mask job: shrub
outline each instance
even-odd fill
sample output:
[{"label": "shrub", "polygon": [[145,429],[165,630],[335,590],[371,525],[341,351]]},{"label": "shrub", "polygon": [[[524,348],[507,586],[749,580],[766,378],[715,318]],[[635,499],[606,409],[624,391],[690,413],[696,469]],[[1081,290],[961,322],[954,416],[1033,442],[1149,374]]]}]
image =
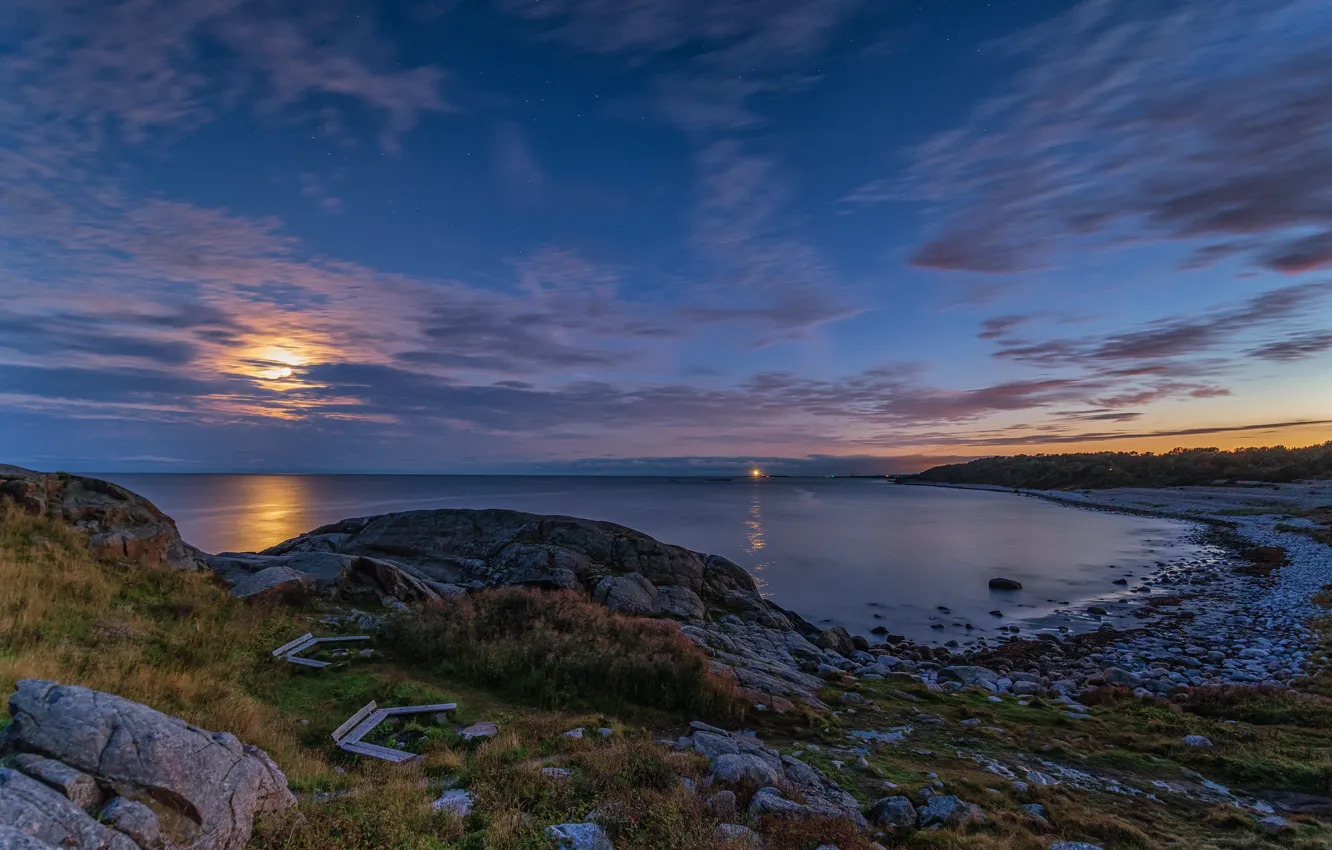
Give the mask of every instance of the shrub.
[{"label": "shrub", "polygon": [[440,673],[534,701],[546,708],[584,707],[611,710],[630,704],[657,709],[686,711],[718,717],[738,717],[745,708],[733,683],[711,674],[707,657],[669,622],[617,615],[573,592],[508,588],[446,598],[418,614],[401,614],[387,622],[384,639],[403,661],[433,668]]},{"label": "shrub", "polygon": [[1031,489],[1085,489],[1134,486],[1147,487],[1205,485],[1220,481],[1288,482],[1301,479],[1332,477],[1332,441],[1320,445],[1290,449],[1282,446],[1242,448],[1226,452],[1213,448],[1175,449],[1166,453],[1110,452],[1025,455],[983,458],[963,463],[935,467],[913,476],[917,480],[932,482],[982,484]]},{"label": "shrub", "polygon": [[1314,728],[1326,728],[1332,725],[1332,700],[1273,686],[1220,686],[1191,688],[1180,704],[1186,711],[1205,717],[1235,720],[1258,725],[1273,725],[1284,724]]}]

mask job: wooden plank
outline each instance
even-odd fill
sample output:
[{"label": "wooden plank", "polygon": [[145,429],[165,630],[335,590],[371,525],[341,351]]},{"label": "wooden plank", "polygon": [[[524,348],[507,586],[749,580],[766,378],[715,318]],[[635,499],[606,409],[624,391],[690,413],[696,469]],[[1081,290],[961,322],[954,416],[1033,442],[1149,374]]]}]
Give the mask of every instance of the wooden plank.
[{"label": "wooden plank", "polygon": [[271,654],[276,657],[286,654],[296,646],[314,637],[311,632],[306,634],[296,639],[273,650]]},{"label": "wooden plank", "polygon": [[417,754],[370,744],[355,742],[347,742],[339,745],[342,750],[362,755],[369,756],[393,762],[402,762],[417,758]]},{"label": "wooden plank", "polygon": [[320,643],[350,641],[355,641],[370,640],[371,636],[336,636],[315,638],[313,642]]},{"label": "wooden plank", "polygon": [[348,732],[356,726],[377,708],[376,702],[372,701],[351,716],[332,733],[332,737],[335,742],[341,742]]},{"label": "wooden plank", "polygon": [[402,762],[417,758],[417,754],[370,744],[357,742],[343,746],[344,750],[383,759],[392,762]]},{"label": "wooden plank", "polygon": [[395,715],[402,715],[424,713],[453,712],[457,709],[457,703],[449,703],[447,704],[441,704],[414,706],[407,706],[383,709],[386,715],[390,716]]},{"label": "wooden plank", "polygon": [[311,637],[301,643],[290,649],[285,653],[285,656],[295,656],[314,646],[318,643],[318,639]]},{"label": "wooden plank", "polygon": [[330,662],[328,662],[289,655],[282,658],[287,662],[307,667],[320,668],[330,666]]},{"label": "wooden plank", "polygon": [[387,716],[383,710],[376,710],[367,717],[342,739],[344,741],[359,742],[361,738],[372,730]]}]

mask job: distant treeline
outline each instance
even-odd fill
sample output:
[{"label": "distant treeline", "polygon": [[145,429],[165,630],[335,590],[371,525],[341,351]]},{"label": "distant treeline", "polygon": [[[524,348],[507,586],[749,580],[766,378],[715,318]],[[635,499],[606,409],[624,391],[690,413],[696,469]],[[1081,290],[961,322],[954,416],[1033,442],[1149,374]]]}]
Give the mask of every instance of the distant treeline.
[{"label": "distant treeline", "polygon": [[1181,486],[1243,481],[1286,482],[1302,479],[1332,477],[1332,441],[1304,448],[1268,447],[1223,451],[1216,448],[1175,449],[1163,454],[1128,452],[1045,454],[984,458],[964,463],[935,467],[905,480],[961,484],[984,484],[1026,489],[1088,489],[1131,486],[1146,487]]}]

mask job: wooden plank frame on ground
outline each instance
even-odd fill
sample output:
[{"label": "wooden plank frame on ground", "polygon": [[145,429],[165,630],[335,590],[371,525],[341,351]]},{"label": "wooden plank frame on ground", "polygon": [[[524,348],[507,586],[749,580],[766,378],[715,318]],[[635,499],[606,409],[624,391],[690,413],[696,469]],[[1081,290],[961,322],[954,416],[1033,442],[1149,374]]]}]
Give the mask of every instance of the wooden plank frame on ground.
[{"label": "wooden plank frame on ground", "polygon": [[369,635],[316,637],[311,632],[306,634],[272,651],[274,657],[296,665],[317,668],[330,666],[329,662],[322,661],[300,657],[300,654],[323,643],[329,643],[355,641],[364,641],[372,639]]},{"label": "wooden plank frame on ground", "polygon": [[452,703],[381,708],[373,701],[364,706],[345,721],[332,733],[332,737],[338,747],[348,752],[395,762],[402,762],[418,757],[414,754],[362,742],[363,738],[376,728],[384,719],[393,716],[430,713],[447,714],[456,710],[458,704]]}]

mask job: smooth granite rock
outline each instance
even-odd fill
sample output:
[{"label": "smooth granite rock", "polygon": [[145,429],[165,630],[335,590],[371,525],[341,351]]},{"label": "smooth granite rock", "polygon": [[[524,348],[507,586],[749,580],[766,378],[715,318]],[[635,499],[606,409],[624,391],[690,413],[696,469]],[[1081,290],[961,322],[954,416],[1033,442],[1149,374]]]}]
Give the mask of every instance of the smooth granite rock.
[{"label": "smooth granite rock", "polygon": [[162,845],[160,821],[156,813],[145,804],[117,796],[99,812],[98,817],[101,822],[128,836],[144,850],[155,850]]},{"label": "smooth granite rock", "polygon": [[99,785],[116,789],[121,796],[149,797],[180,815],[176,820],[189,835],[172,836],[198,850],[238,850],[249,841],[254,816],[260,812],[284,809],[295,802],[282,773],[263,751],[243,744],[230,734],[209,732],[124,698],[79,687],[38,680],[21,680],[8,703],[12,721],[8,731],[8,746],[14,750],[46,756],[94,777]]},{"label": "smooth granite rock", "polygon": [[59,761],[30,753],[20,753],[15,758],[15,766],[28,776],[37,779],[61,792],[73,803],[86,811],[91,811],[104,801],[105,796],[93,777],[70,767]]},{"label": "smooth granite rock", "polygon": [[132,840],[123,834],[105,827],[59,792],[47,785],[10,768],[0,768],[0,824],[12,827],[50,845],[77,850],[140,850]]}]

